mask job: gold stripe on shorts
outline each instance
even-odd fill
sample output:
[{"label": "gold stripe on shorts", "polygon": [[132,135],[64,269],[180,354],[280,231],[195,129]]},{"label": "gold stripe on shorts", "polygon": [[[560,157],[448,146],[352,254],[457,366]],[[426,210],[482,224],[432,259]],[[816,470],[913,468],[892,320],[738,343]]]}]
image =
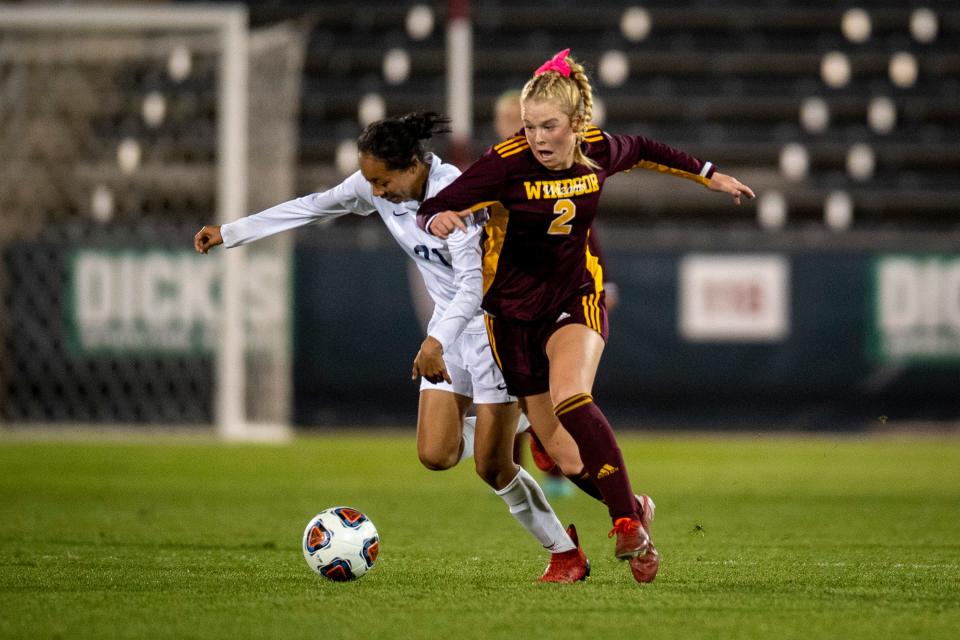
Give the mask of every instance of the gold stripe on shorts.
[{"label": "gold stripe on shorts", "polygon": [[497,350],[493,327],[493,319],[491,316],[484,314],[484,319],[488,337],[494,359],[499,368],[502,370],[502,365]]},{"label": "gold stripe on shorts", "polygon": [[595,293],[588,296],[582,296],[582,303],[584,311],[585,322],[588,327],[601,334],[600,311],[598,301],[600,296]]}]

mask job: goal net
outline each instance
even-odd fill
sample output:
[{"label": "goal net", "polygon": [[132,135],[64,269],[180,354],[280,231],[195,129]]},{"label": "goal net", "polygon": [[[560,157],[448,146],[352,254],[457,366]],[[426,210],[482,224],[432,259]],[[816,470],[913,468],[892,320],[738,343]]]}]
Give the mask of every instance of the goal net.
[{"label": "goal net", "polygon": [[27,7],[0,8],[0,274],[0,425],[215,426],[225,439],[272,439],[286,435],[290,411],[290,251],[282,238],[201,256],[192,252],[192,237],[202,224],[228,221],[292,196],[297,146],[297,123],[305,31],[292,23],[250,31],[244,7]]}]

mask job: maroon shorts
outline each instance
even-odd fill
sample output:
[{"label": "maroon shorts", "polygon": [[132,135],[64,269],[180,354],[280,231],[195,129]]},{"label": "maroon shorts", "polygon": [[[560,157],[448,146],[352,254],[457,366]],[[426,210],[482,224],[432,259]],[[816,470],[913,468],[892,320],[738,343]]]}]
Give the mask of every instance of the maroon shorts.
[{"label": "maroon shorts", "polygon": [[509,393],[518,397],[531,396],[549,391],[549,363],[546,353],[546,344],[553,333],[562,327],[571,324],[582,324],[598,332],[606,343],[609,333],[609,327],[604,293],[571,297],[559,310],[556,317],[536,322],[521,322],[485,315],[487,332],[494,357],[503,374]]}]

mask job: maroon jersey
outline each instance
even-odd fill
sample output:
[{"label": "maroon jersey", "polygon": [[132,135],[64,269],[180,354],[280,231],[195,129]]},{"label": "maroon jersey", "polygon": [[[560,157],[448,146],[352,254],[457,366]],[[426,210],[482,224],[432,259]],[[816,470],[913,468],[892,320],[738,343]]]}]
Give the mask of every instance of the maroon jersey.
[{"label": "maroon jersey", "polygon": [[670,173],[706,184],[715,169],[711,163],[701,161],[679,150],[641,136],[609,135],[592,126],[585,135],[586,155],[600,166],[597,170],[578,163],[562,171],[551,171],[536,160],[523,136],[513,137],[491,148],[460,176],[435,196],[423,202],[416,217],[422,229],[436,213],[448,210],[457,211],[489,207],[490,215],[483,234],[484,254],[483,262],[484,310],[497,317],[526,322],[549,318],[573,295],[587,295],[602,291],[603,273],[597,259],[588,246],[589,231],[597,211],[601,188],[608,176],[637,167]]}]

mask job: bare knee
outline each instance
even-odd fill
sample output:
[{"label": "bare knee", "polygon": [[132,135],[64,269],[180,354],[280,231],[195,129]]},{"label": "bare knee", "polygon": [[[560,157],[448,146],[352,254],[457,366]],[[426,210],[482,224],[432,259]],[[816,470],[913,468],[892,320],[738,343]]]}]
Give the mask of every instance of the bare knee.
[{"label": "bare knee", "polygon": [[459,460],[459,451],[444,450],[443,448],[431,448],[418,450],[418,456],[421,463],[425,468],[435,471],[440,471],[449,469],[455,466]]},{"label": "bare knee", "polygon": [[445,391],[429,389],[421,391],[417,421],[417,451],[420,462],[426,469],[439,471],[453,468],[459,462],[462,446],[462,427],[464,415],[470,403],[470,398]]}]

